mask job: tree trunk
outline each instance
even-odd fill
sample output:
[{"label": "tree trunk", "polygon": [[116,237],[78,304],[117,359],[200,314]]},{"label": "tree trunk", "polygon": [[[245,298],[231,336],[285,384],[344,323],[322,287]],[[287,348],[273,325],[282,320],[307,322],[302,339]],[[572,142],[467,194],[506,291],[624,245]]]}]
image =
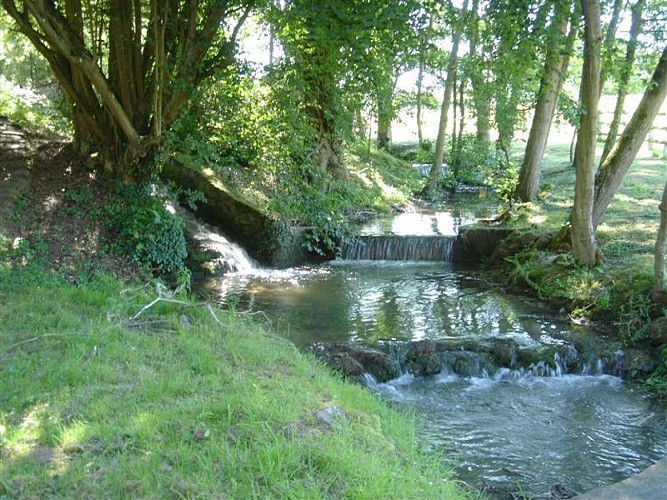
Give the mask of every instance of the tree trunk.
[{"label": "tree trunk", "polygon": [[540,164],[544,154],[560,91],[565,75],[567,55],[567,46],[576,36],[576,24],[574,20],[570,35],[566,37],[570,5],[566,2],[557,2],[552,25],[554,39],[550,41],[546,56],[543,76],[541,80],[533,119],[519,176],[517,195],[522,202],[529,202],[535,199],[538,192],[540,176]]},{"label": "tree trunk", "polygon": [[[452,121],[451,144],[451,156],[453,161],[453,154],[456,148],[458,141],[458,87],[459,89],[458,83],[457,74],[455,74],[452,89]],[[456,72],[458,74],[458,67]]]},{"label": "tree trunk", "polygon": [[[447,67],[447,76],[443,93],[443,98],[441,107],[438,131],[436,142],[434,163],[430,170],[427,191],[431,195],[435,194],[444,159],[445,141],[449,110],[458,60],[458,49],[462,35],[462,29],[460,25],[455,30],[452,37],[452,47]],[[465,0],[462,10],[462,16],[467,12],[468,0]]]},{"label": "tree trunk", "polygon": [[378,125],[377,136],[378,148],[387,150],[391,142],[391,125],[394,117],[393,100],[393,95],[396,83],[396,79],[392,77],[392,81],[390,85],[382,85],[376,90],[377,102],[377,112]]},{"label": "tree trunk", "polygon": [[[423,82],[425,66],[425,60],[426,55],[425,53],[427,44],[426,41],[420,38],[420,41],[418,57],[418,72],[416,84],[417,89],[416,98],[416,116],[417,126],[418,142],[420,146],[422,145],[424,140],[423,133]],[[431,31],[432,24],[430,21],[427,33]]]},{"label": "tree trunk", "polygon": [[662,200],[659,208],[661,216],[660,223],[657,235],[655,249],[654,274],[654,279],[653,294],[654,300],[658,301],[664,298],[665,292],[665,260],[667,241],[667,184],[666,182],[663,192]]},{"label": "tree trunk", "polygon": [[594,227],[598,226],[606,210],[628,171],[647,135],[651,128],[653,121],[658,113],[667,95],[667,47],[666,45],[640,103],[618,141],[612,149],[598,171],[595,181],[595,202],[593,208],[592,218]]},{"label": "tree trunk", "polygon": [[473,17],[469,32],[470,59],[471,61],[469,74],[472,90],[472,98],[475,111],[476,123],[476,139],[478,143],[487,144],[491,143],[490,127],[490,100],[488,96],[481,58],[478,54],[479,34],[479,17],[478,10],[479,0],[473,0],[471,8],[471,14]]},{"label": "tree trunk", "polygon": [[424,139],[423,136],[423,108],[423,103],[422,105],[423,97],[422,93],[423,77],[423,63],[424,62],[420,61],[419,66],[417,82],[417,107],[416,114],[417,126],[418,142],[421,147]]},{"label": "tree trunk", "polygon": [[638,0],[632,9],[632,20],[629,41],[627,46],[625,59],[622,66],[618,82],[618,89],[613,118],[608,131],[600,163],[601,166],[616,142],[623,113],[624,104],[628,91],[629,83],[634,63],[638,39],[642,29],[642,15],[646,0]]},{"label": "tree trunk", "polygon": [[[72,108],[78,150],[83,153],[97,152],[105,165],[126,181],[141,180],[151,173],[146,167],[153,159],[148,153],[161,140],[162,126],[167,127],[176,119],[197,85],[216,70],[233,63],[232,50],[241,25],[249,15],[251,0],[231,4],[225,0],[214,2],[205,16],[197,16],[198,0],[171,2],[164,0],[151,0],[149,10],[146,2],[135,0],[111,0],[105,3],[85,2],[85,9],[81,0],[67,0],[60,2],[37,0],[1,0],[4,8],[35,47],[47,60]],[[232,13],[238,19],[232,33],[222,36],[222,27]],[[154,33],[160,26],[166,30],[160,34]],[[163,24],[168,14],[170,23]],[[84,34],[84,25],[91,31]],[[160,84],[159,95],[155,89]],[[157,118],[160,123],[150,123]]]},{"label": "tree trunk", "polygon": [[462,162],[463,147],[464,145],[463,141],[465,125],[465,91],[466,85],[465,76],[462,76],[462,79],[459,85],[459,95],[458,99],[459,113],[459,119],[457,135],[458,138],[452,150],[452,156],[454,176],[455,179],[459,179]]},{"label": "tree trunk", "polygon": [[582,72],[581,101],[583,109],[576,148],[575,159],[576,177],[574,203],[571,219],[571,235],[574,258],[586,266],[596,265],[596,244],[592,218],[592,212],[594,196],[594,171],[596,130],[598,111],[600,72],[600,51],[601,33],[599,0],[581,0],[585,23],[584,63]]}]

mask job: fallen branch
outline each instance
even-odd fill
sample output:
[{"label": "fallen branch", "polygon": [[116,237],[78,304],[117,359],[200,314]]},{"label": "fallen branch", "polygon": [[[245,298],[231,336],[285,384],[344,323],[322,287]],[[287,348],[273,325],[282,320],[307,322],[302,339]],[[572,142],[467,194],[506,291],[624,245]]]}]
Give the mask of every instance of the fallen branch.
[{"label": "fallen branch", "polygon": [[75,335],[81,335],[83,334],[71,333],[49,333],[41,335],[28,339],[26,339],[10,345],[5,348],[5,352],[21,345],[33,342],[44,338],[51,337],[59,337]]}]

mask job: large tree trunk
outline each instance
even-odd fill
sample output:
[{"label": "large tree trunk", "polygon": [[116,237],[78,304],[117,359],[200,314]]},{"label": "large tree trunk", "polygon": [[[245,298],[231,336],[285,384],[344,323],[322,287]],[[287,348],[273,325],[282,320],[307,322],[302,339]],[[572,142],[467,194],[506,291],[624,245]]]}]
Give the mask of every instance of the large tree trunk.
[{"label": "large tree trunk", "polygon": [[619,76],[617,98],[612,120],[606,138],[600,163],[601,166],[616,142],[621,122],[625,100],[628,92],[629,83],[634,63],[639,34],[641,33],[643,21],[642,20],[642,15],[646,0],[638,0],[632,9],[632,21],[629,40],[627,46],[625,59],[622,65],[621,71]]},{"label": "large tree trunk", "polygon": [[600,72],[600,48],[601,40],[600,9],[598,0],[581,0],[585,24],[584,64],[582,72],[581,101],[583,109],[576,148],[575,159],[576,177],[574,203],[571,219],[571,236],[574,258],[579,262],[592,267],[596,262],[596,244],[592,218],[592,212],[594,196],[594,174],[596,130],[598,111]]},{"label": "large tree trunk", "polygon": [[656,301],[663,299],[665,294],[665,257],[667,248],[667,184],[666,182],[663,192],[662,200],[659,208],[661,216],[660,223],[657,235],[655,248],[654,277],[653,296]]},{"label": "large tree trunk", "polygon": [[[219,68],[226,67],[233,62],[233,47],[241,25],[248,15],[252,0],[231,5],[231,0],[213,0],[208,3],[206,17],[198,17],[198,10],[204,6],[197,0],[170,3],[166,0],[111,0],[104,5],[88,1],[83,9],[81,0],[67,0],[60,2],[37,0],[1,0],[5,9],[34,46],[44,55],[72,107],[77,147],[81,153],[98,152],[105,165],[126,180],[137,180],[151,173],[144,167],[153,160],[147,153],[161,141],[162,126],[167,127],[176,119],[195,87]],[[232,32],[223,37],[222,27],[232,13],[238,20]],[[84,26],[88,27],[91,33],[84,33]],[[161,116],[153,116],[159,109]],[[152,122],[157,119],[159,123],[153,126]]]},{"label": "large tree trunk", "polygon": [[540,166],[545,150],[559,95],[567,68],[569,43],[574,42],[578,24],[574,19],[570,33],[566,40],[568,20],[570,7],[567,2],[556,2],[554,17],[552,24],[553,36],[547,51],[544,72],[540,85],[532,123],[520,172],[517,190],[517,195],[522,202],[529,202],[535,199],[538,192],[540,176]]},{"label": "large tree trunk", "polygon": [[[318,67],[313,74],[309,73],[305,75],[307,98],[308,105],[306,109],[313,122],[313,127],[317,132],[317,157],[320,169],[337,178],[345,178],[345,171],[340,158],[340,144],[339,131],[335,119],[336,115],[337,97],[335,78],[334,72],[327,68],[320,71]],[[328,189],[327,185],[318,186],[323,190]]]},{"label": "large tree trunk", "polygon": [[[436,192],[444,159],[445,141],[449,110],[456,74],[456,70],[458,62],[458,50],[463,31],[461,25],[455,29],[452,38],[452,47],[447,67],[447,76],[443,93],[443,98],[441,107],[438,131],[436,142],[434,163],[430,170],[427,188],[427,192],[432,195]],[[468,0],[465,0],[461,13],[461,19],[467,12]]]},{"label": "large tree trunk", "polygon": [[599,169],[595,181],[595,200],[593,208],[592,218],[594,227],[598,226],[606,210],[623,180],[650,130],[653,122],[661,107],[667,95],[667,47],[666,45],[640,103],[622,134]]}]

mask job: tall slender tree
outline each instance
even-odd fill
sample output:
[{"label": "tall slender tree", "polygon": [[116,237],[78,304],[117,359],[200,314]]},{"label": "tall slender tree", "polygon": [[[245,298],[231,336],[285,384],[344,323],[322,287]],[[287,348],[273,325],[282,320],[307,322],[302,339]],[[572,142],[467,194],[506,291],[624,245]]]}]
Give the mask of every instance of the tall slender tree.
[{"label": "tall slender tree", "polygon": [[491,143],[491,136],[490,132],[491,126],[490,114],[491,104],[489,85],[485,77],[484,71],[486,64],[481,49],[479,27],[481,20],[479,12],[479,0],[473,0],[471,7],[470,14],[471,18],[470,27],[467,31],[469,47],[469,77],[472,89],[472,99],[475,113],[476,125],[476,139],[478,143],[487,144]]},{"label": "tall slender tree", "polygon": [[627,45],[625,59],[620,63],[621,67],[620,73],[618,79],[618,88],[616,101],[612,121],[609,127],[602,154],[600,161],[600,166],[604,162],[616,141],[621,123],[625,101],[627,95],[631,75],[634,64],[639,35],[641,34],[643,24],[642,15],[646,4],[646,0],[637,0],[632,9],[632,19],[629,39]]},{"label": "tall slender tree", "polygon": [[465,0],[463,5],[457,17],[458,21],[456,26],[452,35],[452,45],[447,66],[447,75],[444,87],[442,103],[440,113],[438,132],[436,141],[434,162],[430,170],[426,191],[432,195],[436,192],[442,166],[444,162],[444,157],[446,134],[450,104],[452,99],[452,93],[456,77],[456,70],[458,62],[458,56],[459,46],[463,33],[465,18],[467,14],[468,4],[468,0]]},{"label": "tall slender tree", "polygon": [[544,35],[551,10],[551,2],[532,0],[515,1],[511,0],[490,0],[486,13],[489,18],[486,50],[490,52],[492,58],[494,119],[498,134],[497,145],[509,163],[516,128],[529,106],[522,106],[531,101],[535,94],[539,82],[540,62],[539,53],[544,49]]},{"label": "tall slender tree", "polygon": [[660,221],[656,239],[654,259],[654,269],[653,292],[653,296],[656,301],[664,300],[665,292],[665,262],[667,251],[667,181],[663,191],[662,199],[659,206],[660,216]]},{"label": "tall slender tree", "polygon": [[598,226],[606,210],[622,182],[650,130],[654,120],[667,96],[667,46],[665,46],[640,103],[618,140],[598,169],[595,179],[595,198],[592,213],[593,228]]},{"label": "tall slender tree", "polygon": [[316,160],[320,170],[342,179],[347,171],[341,160],[340,149],[346,130],[351,128],[353,112],[345,105],[352,99],[358,106],[362,96],[372,96],[377,108],[382,111],[382,121],[386,132],[394,112],[391,102],[393,95],[393,66],[397,53],[395,40],[404,40],[406,31],[411,31],[410,17],[413,1],[372,0],[365,2],[310,0],[286,0],[278,4],[268,16],[277,36],[287,48],[287,62],[299,76],[296,84],[302,92],[302,102],[316,136]]},{"label": "tall slender tree", "polygon": [[[537,95],[537,100],[517,186],[517,195],[520,200],[526,202],[532,201],[536,198],[539,186],[540,172],[540,166],[545,150],[558,99],[566,73],[569,60],[569,54],[577,34],[579,22],[579,9],[574,8],[574,14],[570,16],[571,4],[563,1],[555,3],[548,44],[544,69]],[[570,31],[567,35],[568,25],[568,20],[571,16]]]},{"label": "tall slender tree", "polygon": [[584,62],[582,72],[581,97],[582,110],[575,154],[576,177],[574,202],[571,218],[571,237],[574,259],[588,266],[596,265],[597,249],[592,218],[594,196],[596,127],[597,123],[600,86],[600,67],[601,29],[599,0],[580,0],[584,17]]}]

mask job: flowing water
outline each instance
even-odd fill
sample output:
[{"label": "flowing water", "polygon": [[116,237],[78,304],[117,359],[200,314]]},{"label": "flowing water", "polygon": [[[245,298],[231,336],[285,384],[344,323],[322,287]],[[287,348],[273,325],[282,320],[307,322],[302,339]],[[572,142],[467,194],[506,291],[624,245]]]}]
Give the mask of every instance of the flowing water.
[{"label": "flowing water", "polygon": [[[667,435],[662,410],[652,407],[636,390],[616,377],[603,374],[603,363],[582,363],[576,372],[550,371],[551,376],[535,376],[536,372],[512,367],[483,368],[465,377],[447,369],[432,377],[414,377],[407,374],[383,384],[369,380],[370,387],[394,403],[413,407],[423,420],[422,437],[428,449],[443,451],[460,479],[488,489],[491,496],[520,491],[537,496],[572,490],[580,492],[622,479],[640,471],[667,454]],[[230,275],[215,283],[220,302],[243,310],[264,311],[274,330],[303,348],[318,342],[353,341],[380,346],[425,339],[464,339],[473,343],[503,339],[524,347],[564,344],[582,336],[597,338],[604,347],[605,339],[596,333],[561,322],[540,307],[504,293],[477,279],[474,269],[466,269],[444,262],[380,261],[336,261],[322,265],[280,270],[260,270]],[[426,215],[430,228],[437,227],[438,216]]]}]

